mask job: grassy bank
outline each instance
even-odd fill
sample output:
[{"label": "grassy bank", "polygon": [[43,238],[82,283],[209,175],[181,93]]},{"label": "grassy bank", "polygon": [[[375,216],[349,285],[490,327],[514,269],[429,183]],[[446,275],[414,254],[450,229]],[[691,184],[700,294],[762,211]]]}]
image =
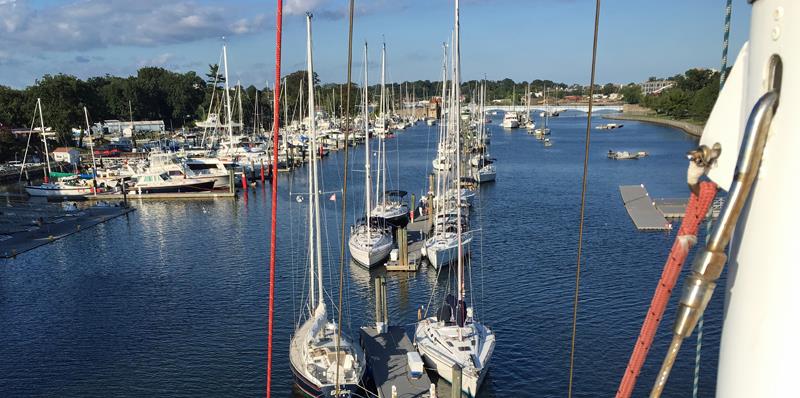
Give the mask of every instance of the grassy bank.
[{"label": "grassy bank", "polygon": [[615,114],[603,116],[607,119],[620,120],[627,120],[638,121],[662,125],[677,128],[694,137],[701,137],[704,126],[700,124],[688,121],[676,120],[661,116],[650,114],[622,114]]}]

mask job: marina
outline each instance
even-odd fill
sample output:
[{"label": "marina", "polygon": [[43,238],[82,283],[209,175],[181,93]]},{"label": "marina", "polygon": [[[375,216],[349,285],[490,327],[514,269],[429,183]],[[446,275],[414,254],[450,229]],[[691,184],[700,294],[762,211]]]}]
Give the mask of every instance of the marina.
[{"label": "marina", "polygon": [[[508,43],[475,40],[527,20],[511,12],[498,26],[486,4],[456,0],[429,6],[421,18],[401,5],[348,3],[350,8],[314,1],[278,2],[274,13],[251,15],[236,1],[219,9],[200,3],[167,34],[159,31],[137,32],[137,39],[100,37],[75,6],[108,28],[107,12],[73,0],[58,4],[13,5],[24,28],[6,23],[11,39],[0,40],[0,66],[26,65],[13,74],[0,74],[0,83],[23,80],[22,88],[0,85],[0,213],[0,396],[106,396],[356,398],[647,397],[719,397],[784,396],[795,390],[787,372],[800,349],[788,335],[796,321],[793,283],[800,278],[793,244],[796,156],[791,156],[800,143],[792,128],[798,96],[793,75],[800,29],[793,29],[800,5],[786,0],[757,0],[744,5],[752,28],[730,41],[731,0],[726,1],[721,67],[702,62],[680,74],[628,84],[606,80],[645,72],[642,58],[653,58],[650,47],[624,48],[610,59],[605,46],[631,38],[601,24],[601,1],[594,2],[593,39],[588,85],[547,79],[575,74],[572,45],[508,53]],[[62,34],[61,48],[35,47],[44,57],[31,56],[30,18],[48,16],[58,34],[68,13],[84,43]],[[713,46],[695,41],[675,48],[646,29],[640,33],[666,56],[660,68],[672,71],[689,50],[700,53]],[[85,74],[111,68],[128,47],[136,47],[137,68],[127,76]],[[602,12],[613,23],[642,14],[644,7],[633,3]],[[425,34],[388,28],[403,16],[424,19]],[[275,32],[275,69],[264,62],[262,35]],[[704,19],[719,6],[676,4],[675,15],[692,12]],[[590,27],[590,5],[569,11],[577,30]],[[699,37],[698,23],[669,15],[663,21]],[[52,53],[62,54],[58,68],[78,71],[76,76],[37,67]],[[152,10],[168,17],[152,21],[162,24],[181,8],[166,3]],[[119,7],[119,15],[133,20],[144,15],[135,7]],[[549,7],[537,6],[544,29],[552,26]],[[46,72],[29,84],[28,64]],[[528,72],[533,52],[544,77]],[[138,60],[137,56],[168,49],[160,59]],[[526,15],[534,7],[524,2],[515,6]],[[563,44],[579,35],[563,31]]]}]

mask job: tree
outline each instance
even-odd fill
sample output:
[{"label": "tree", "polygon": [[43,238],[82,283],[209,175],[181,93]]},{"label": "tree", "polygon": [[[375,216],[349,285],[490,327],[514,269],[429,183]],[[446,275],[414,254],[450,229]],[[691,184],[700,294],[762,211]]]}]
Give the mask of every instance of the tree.
[{"label": "tree", "polygon": [[638,104],[642,99],[642,93],[641,88],[638,84],[630,83],[620,89],[620,94],[622,94],[625,102],[629,104]]},{"label": "tree", "polygon": [[609,95],[617,91],[617,86],[612,83],[606,83],[602,88],[601,92],[605,95]]}]

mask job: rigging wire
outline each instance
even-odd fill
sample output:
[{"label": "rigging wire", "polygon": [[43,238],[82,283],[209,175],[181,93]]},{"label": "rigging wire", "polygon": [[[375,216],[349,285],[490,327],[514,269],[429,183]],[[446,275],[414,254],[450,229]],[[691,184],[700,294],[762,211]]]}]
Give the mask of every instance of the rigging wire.
[{"label": "rigging wire", "polygon": [[[266,392],[266,397],[271,398],[272,364],[272,352],[274,317],[274,310],[276,239],[277,226],[276,222],[277,214],[277,180],[279,121],[280,117],[279,112],[273,112],[273,153],[272,174],[271,207],[270,242],[269,287],[268,333],[267,373]],[[281,57],[282,27],[282,0],[277,0],[276,19],[276,30],[275,77],[276,87],[280,87]],[[273,109],[279,110],[280,90],[277,89],[273,91]]]},{"label": "rigging wire", "polygon": [[585,137],[585,150],[583,166],[580,213],[575,282],[575,288],[573,306],[572,328],[570,356],[568,392],[568,398],[572,398],[574,367],[575,345],[576,335],[580,280],[582,247],[582,242],[584,226],[587,182],[589,154],[591,133],[591,122],[593,102],[593,95],[595,80],[597,47],[600,11],[600,0],[596,0],[595,11],[593,41],[591,67],[591,73],[589,91],[589,98],[586,130]]},{"label": "rigging wire", "polygon": [[[339,305],[336,342],[337,362],[338,362],[341,341],[342,325],[342,307],[344,278],[346,217],[348,165],[348,149],[349,147],[348,136],[350,125],[350,99],[352,75],[352,42],[353,28],[354,0],[349,0],[348,52],[347,71],[347,83],[346,94],[347,102],[345,106],[344,153],[344,168],[342,198],[341,225],[339,273]],[[339,373],[340,366],[337,365],[335,375],[335,395],[338,396],[340,392]],[[367,139],[369,139],[367,131]]]},{"label": "rigging wire", "polygon": [[[729,42],[730,24],[732,9],[732,0],[727,0],[726,4],[722,54],[720,74],[720,93],[727,78],[727,67]],[[704,317],[701,315],[696,328],[697,332],[695,356],[695,362],[693,384],[692,394],[693,398],[697,398],[699,390],[700,368],[704,323]],[[707,233],[706,240],[710,238],[710,232],[712,228],[712,219],[709,214],[707,217],[706,228]]]}]

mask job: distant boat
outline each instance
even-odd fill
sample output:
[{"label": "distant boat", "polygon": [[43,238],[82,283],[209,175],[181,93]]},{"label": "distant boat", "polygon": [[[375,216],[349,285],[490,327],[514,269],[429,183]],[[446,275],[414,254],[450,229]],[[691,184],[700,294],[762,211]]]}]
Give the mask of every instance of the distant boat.
[{"label": "distant boat", "polygon": [[623,127],[623,124],[609,123],[605,124],[602,124],[595,127],[595,129],[602,130],[609,130],[621,128]]},{"label": "distant boat", "polygon": [[513,111],[506,111],[501,125],[503,128],[507,128],[512,129],[519,128],[520,124],[518,118],[517,112]]},{"label": "distant boat", "polygon": [[633,152],[625,151],[615,151],[609,150],[606,156],[610,159],[619,160],[631,160],[646,157],[650,154],[644,151]]},{"label": "distant boat", "polygon": [[545,138],[543,143],[545,147],[551,147],[553,145],[552,141],[548,138]]}]

